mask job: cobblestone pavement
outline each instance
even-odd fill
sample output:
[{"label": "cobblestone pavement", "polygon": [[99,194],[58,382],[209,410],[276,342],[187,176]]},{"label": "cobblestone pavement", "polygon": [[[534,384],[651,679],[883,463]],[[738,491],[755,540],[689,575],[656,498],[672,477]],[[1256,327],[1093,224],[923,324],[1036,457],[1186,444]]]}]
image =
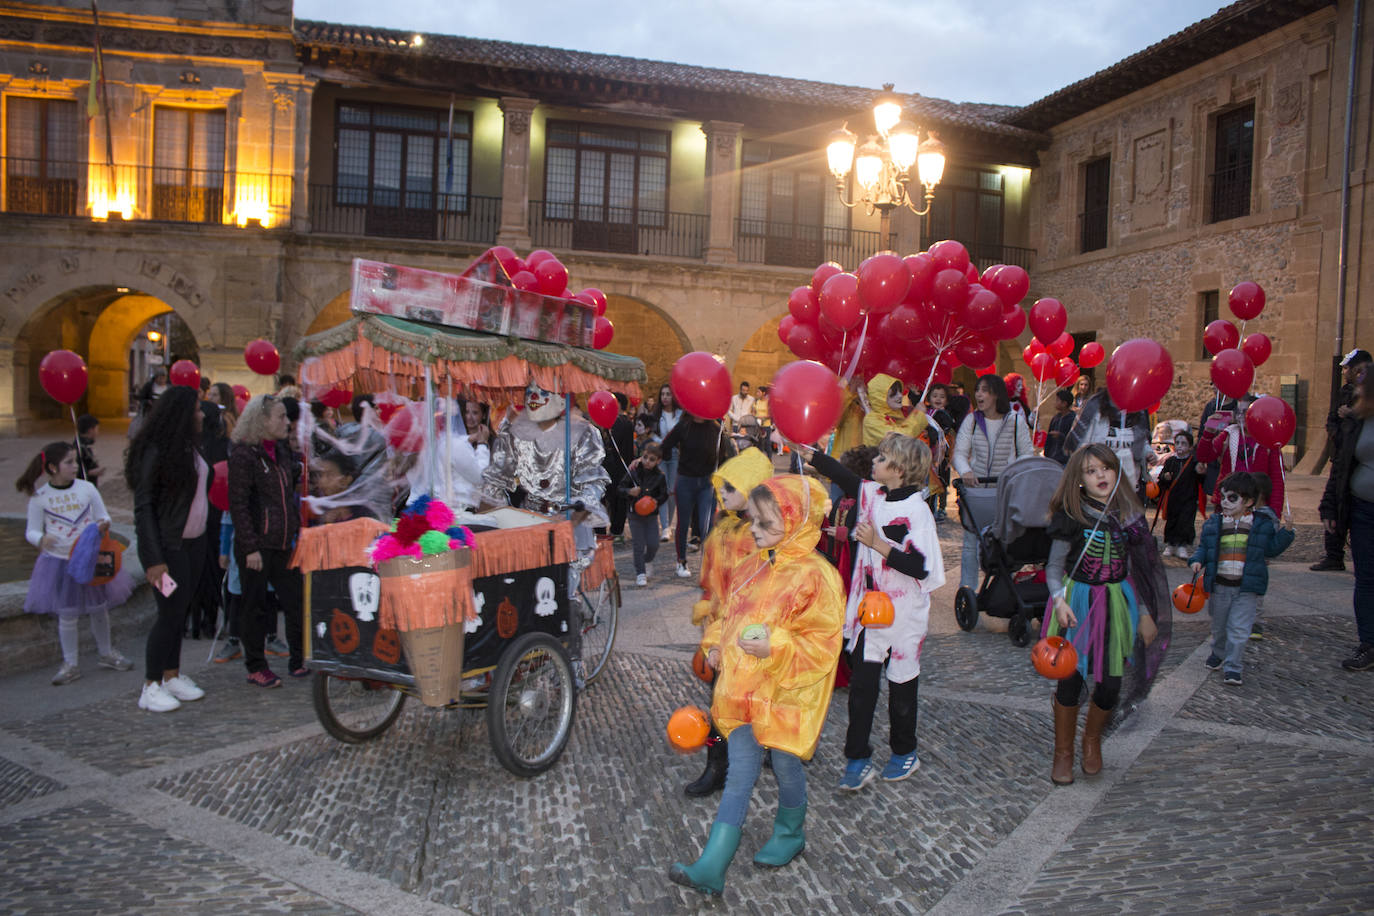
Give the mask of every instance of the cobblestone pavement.
[{"label": "cobblestone pavement", "polygon": [[[1207,615],[1176,619],[1169,658],[1151,696],[1106,739],[1104,775],[1056,790],[1047,779],[1052,738],[1047,685],[991,619],[965,634],[951,622],[952,584],[942,591],[924,652],[919,729],[921,769],[906,783],[873,785],[855,798],[836,793],[847,695],[837,692],[819,750],[811,763],[806,852],[785,870],[756,870],[749,858],[767,837],[778,795],[767,771],[760,781],[723,901],[709,901],[666,880],[670,863],[698,855],[717,803],[680,794],[703,762],[669,750],[661,729],[672,708],[709,699],[686,665],[697,634],[687,621],[695,585],[674,577],[668,551],[649,589],[626,588],[617,650],[601,680],[580,696],[572,738],[560,763],[534,780],[515,779],[495,762],[481,712],[428,710],[411,700],[391,730],[367,745],[344,745],[323,734],[312,709],[310,684],[292,681],[275,692],[249,688],[241,664],[206,665],[207,642],[187,642],[182,661],[208,697],[163,717],[136,710],[139,673],[95,670],[66,688],[48,687],[49,670],[0,678],[0,912],[35,913],[659,913],[704,911],[954,913],[1356,913],[1374,910],[1374,864],[1368,810],[1374,787],[1374,673],[1348,674],[1336,662],[1353,644],[1349,574],[1313,574],[1297,563],[1277,564],[1265,614],[1267,637],[1248,648],[1244,687],[1228,688],[1202,666],[1209,640]],[[874,735],[877,762],[886,760],[886,719],[880,712]],[[952,523],[941,530],[956,567],[958,530]],[[620,572],[630,582],[627,549]]]}]

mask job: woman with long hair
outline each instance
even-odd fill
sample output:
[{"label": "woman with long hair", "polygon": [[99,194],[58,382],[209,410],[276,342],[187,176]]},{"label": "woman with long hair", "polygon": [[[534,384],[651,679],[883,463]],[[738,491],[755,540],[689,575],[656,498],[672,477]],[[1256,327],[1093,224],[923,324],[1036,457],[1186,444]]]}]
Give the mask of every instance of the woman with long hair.
[{"label": "woman with long hair", "polygon": [[217,405],[220,409],[219,413],[222,429],[222,434],[226,441],[226,454],[214,460],[222,460],[227,457],[227,440],[232,434],[238,415],[236,400],[232,387],[226,383],[221,382],[212,384],[207,396],[208,401]]},{"label": "woman with long hair", "polygon": [[205,692],[180,671],[180,656],[186,613],[198,591],[207,552],[205,540],[209,505],[207,492],[210,470],[199,449],[204,419],[195,390],[183,386],[171,386],[157,400],[126,451],[124,476],[133,495],[139,558],[153,591],[158,613],[146,643],[145,682],[138,706],[157,713],[175,710],[184,702],[201,699]]},{"label": "woman with long hair", "polygon": [[[659,513],[660,527],[662,531],[661,540],[666,542],[672,529],[676,504],[675,490],[679,461],[677,450],[665,451],[662,469],[667,479],[668,497],[660,506]],[[677,403],[669,384],[663,384],[659,390],[657,408],[652,416],[654,429],[660,443],[683,417],[684,413]]]},{"label": "woman with long hair", "polygon": [[289,651],[288,673],[294,677],[307,677],[311,671],[304,665],[300,574],[288,564],[301,521],[297,487],[301,469],[287,440],[290,425],[286,406],[279,397],[261,395],[248,402],[236,427],[228,463],[230,508],[234,529],[234,554],[241,574],[242,598],[240,627],[249,683],[265,688],[280,687],[280,678],[269,670],[264,654],[266,592],[270,583],[286,617],[286,634]]}]

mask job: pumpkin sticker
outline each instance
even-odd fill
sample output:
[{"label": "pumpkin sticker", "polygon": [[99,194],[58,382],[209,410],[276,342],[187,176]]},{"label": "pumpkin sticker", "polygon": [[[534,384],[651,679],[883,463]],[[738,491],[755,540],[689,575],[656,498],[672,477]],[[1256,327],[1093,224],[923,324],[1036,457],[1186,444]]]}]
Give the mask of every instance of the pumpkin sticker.
[{"label": "pumpkin sticker", "polygon": [[517,608],[510,600],[508,596],[502,598],[497,610],[497,631],[499,636],[504,639],[508,639],[514,636],[518,629],[519,617]]},{"label": "pumpkin sticker", "polygon": [[356,621],[349,615],[335,608],[330,623],[330,636],[336,651],[342,654],[352,653],[360,646],[360,635]]},{"label": "pumpkin sticker", "polygon": [[401,648],[398,631],[390,628],[380,628],[375,635],[372,647],[372,654],[379,660],[388,664],[395,664],[400,661],[401,653]]}]

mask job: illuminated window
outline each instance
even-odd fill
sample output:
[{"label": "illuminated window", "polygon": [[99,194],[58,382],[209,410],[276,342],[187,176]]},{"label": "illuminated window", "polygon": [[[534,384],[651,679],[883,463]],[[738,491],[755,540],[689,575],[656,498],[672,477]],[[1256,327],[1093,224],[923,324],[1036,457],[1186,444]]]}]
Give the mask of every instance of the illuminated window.
[{"label": "illuminated window", "polygon": [[224,214],[225,158],[225,111],[156,106],[154,110],[154,153],[152,218],[191,222],[221,222]]},{"label": "illuminated window", "polygon": [[[748,250],[758,245],[751,239],[762,239],[763,254],[747,250],[741,253],[745,260],[785,266],[810,267],[826,259],[849,263],[855,260],[848,248],[852,243],[848,209],[840,202],[823,157],[813,151],[768,142],[746,141],[743,147],[739,232]],[[873,247],[880,247],[874,238]]]},{"label": "illuminated window", "polygon": [[9,96],[5,104],[5,160],[6,188],[5,207],[7,211],[53,215],[78,215],[83,201],[80,185],[86,167],[78,150],[85,138],[75,101]]},{"label": "illuminated window", "polygon": [[636,251],[637,228],[660,228],[667,225],[669,133],[665,131],[549,120],[546,130],[544,219],[573,221],[574,247],[596,250]]},{"label": "illuminated window", "polygon": [[954,239],[964,244],[974,263],[982,267],[1003,261],[1003,174],[997,171],[948,165],[936,193],[923,231],[923,245],[946,239]]}]

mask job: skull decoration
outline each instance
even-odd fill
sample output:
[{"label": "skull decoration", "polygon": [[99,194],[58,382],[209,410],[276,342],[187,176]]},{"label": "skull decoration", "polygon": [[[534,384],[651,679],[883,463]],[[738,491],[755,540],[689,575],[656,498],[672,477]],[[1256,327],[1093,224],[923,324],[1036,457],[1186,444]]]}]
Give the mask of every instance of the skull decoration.
[{"label": "skull decoration", "polygon": [[353,608],[359,621],[368,622],[373,621],[379,604],[380,592],[380,580],[378,576],[371,573],[362,572],[352,574],[349,578],[349,587]]},{"label": "skull decoration", "polygon": [[479,591],[474,590],[473,597],[473,602],[476,613],[472,620],[465,621],[464,632],[468,634],[475,633],[481,626],[483,621],[482,617],[485,601],[485,594]]},{"label": "skull decoration", "polygon": [[546,617],[555,614],[558,608],[555,596],[555,589],[553,580],[548,577],[541,577],[536,584],[536,601],[535,612],[537,616]]}]

